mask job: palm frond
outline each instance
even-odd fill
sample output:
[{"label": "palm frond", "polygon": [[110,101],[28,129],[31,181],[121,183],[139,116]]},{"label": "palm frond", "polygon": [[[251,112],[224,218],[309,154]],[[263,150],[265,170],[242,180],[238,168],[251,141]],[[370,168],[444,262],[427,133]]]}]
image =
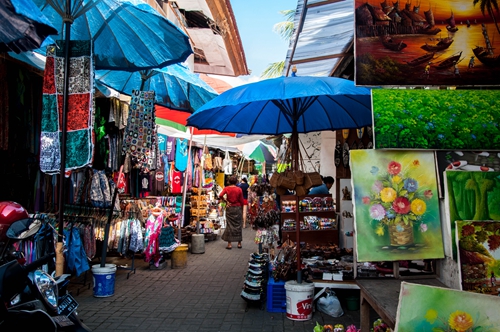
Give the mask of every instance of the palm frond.
[{"label": "palm frond", "polygon": [[270,64],[264,71],[261,75],[261,78],[273,78],[282,76],[285,64],[285,61],[281,61],[279,62],[275,62]]},{"label": "palm frond", "polygon": [[283,39],[288,41],[292,38],[294,31],[294,21],[293,21],[295,14],[295,10],[284,10],[279,12],[281,14],[285,17],[285,21],[281,22],[275,24],[273,28],[274,32],[278,33]]}]

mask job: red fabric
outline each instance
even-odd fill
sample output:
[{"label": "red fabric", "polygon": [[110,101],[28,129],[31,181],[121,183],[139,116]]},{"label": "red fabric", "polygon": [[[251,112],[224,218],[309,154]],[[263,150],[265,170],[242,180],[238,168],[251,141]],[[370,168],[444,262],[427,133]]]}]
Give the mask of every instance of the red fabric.
[{"label": "red fabric", "polygon": [[171,177],[172,193],[174,194],[178,194],[182,193],[182,172],[178,171],[172,171],[171,173]]},{"label": "red fabric", "polygon": [[[68,95],[68,101],[67,124],[67,131],[71,131],[85,129],[89,128],[89,115],[90,117],[89,109],[91,109],[91,104],[90,106],[91,98],[90,93],[83,93],[81,94],[76,94]],[[62,128],[63,100],[63,95],[58,95],[59,123],[59,128]]]},{"label": "red fabric", "polygon": [[246,199],[244,199],[244,205],[248,205],[248,200]]},{"label": "red fabric", "polygon": [[[50,75],[46,74],[48,75],[44,75],[43,86],[43,93],[46,94],[55,94],[56,92],[56,88],[55,77],[54,75]],[[50,56],[51,57],[46,57],[45,69],[45,73],[54,73],[54,57]]]},{"label": "red fabric", "polygon": [[228,186],[224,188],[219,196],[221,199],[225,193],[226,195],[227,193],[227,200],[231,207],[232,206],[243,206],[245,203],[243,197],[242,189],[236,186]]},{"label": "red fabric", "polygon": [[[183,111],[174,110],[160,105],[155,105],[155,114],[157,118],[159,118],[175,122],[185,126],[187,126],[187,118],[192,114],[187,112]],[[201,130],[194,128],[193,135],[208,135],[212,134],[223,135],[227,136],[236,137],[235,133],[221,133],[217,131],[213,130]]]}]

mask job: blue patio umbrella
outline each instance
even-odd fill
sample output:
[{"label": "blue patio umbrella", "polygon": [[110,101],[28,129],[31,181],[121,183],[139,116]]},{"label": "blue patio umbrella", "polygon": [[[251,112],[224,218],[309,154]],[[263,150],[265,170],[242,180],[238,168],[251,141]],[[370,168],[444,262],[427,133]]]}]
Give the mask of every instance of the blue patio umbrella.
[{"label": "blue patio umbrella", "polygon": [[[298,150],[298,133],[305,133],[318,131],[360,128],[372,124],[371,99],[371,90],[363,87],[356,87],[352,81],[333,77],[299,77],[283,77],[265,80],[236,87],[226,91],[206,104],[190,116],[187,121],[187,125],[200,129],[211,129],[223,132],[230,132],[246,134],[257,134],[274,135],[292,133],[292,153],[293,169],[297,170],[299,165]],[[296,227],[296,242],[300,244],[300,227]],[[297,250],[297,264],[301,267],[300,250]],[[297,282],[302,283],[300,267],[297,276]],[[299,220],[299,209],[296,209],[296,220]]]},{"label": "blue patio umbrella", "polygon": [[187,125],[200,129],[210,129],[222,132],[229,132],[245,134],[253,134],[274,135],[290,133],[304,133],[317,131],[359,128],[370,125],[372,121],[371,108],[371,90],[363,87],[356,87],[352,81],[333,77],[283,77],[265,80],[236,87],[226,91],[203,106],[188,118]]},{"label": "blue patio umbrella", "polygon": [[[135,71],[141,69],[157,68],[184,61],[192,52],[188,36],[170,21],[161,15],[153,8],[141,0],[33,0],[50,22],[59,29],[58,39],[65,40],[67,31],[70,35],[69,40],[93,40],[95,69],[110,69],[130,71]],[[45,49],[39,49],[38,52],[45,54]]]},{"label": "blue patio umbrella", "polygon": [[181,64],[174,64],[160,69],[144,70],[134,72],[130,72],[111,70],[97,70],[95,74],[95,80],[124,94],[131,95],[133,90],[138,90],[155,91],[155,103],[167,107],[191,112],[198,109],[209,101],[216,97],[218,93],[197,75],[192,72],[185,66]]},{"label": "blue patio umbrella", "polygon": [[0,0],[0,20],[2,23],[2,27],[0,31],[0,52],[14,52],[17,54],[41,47],[43,43],[49,35],[55,35],[58,33],[56,29],[48,19],[43,15],[38,7],[30,0]]}]

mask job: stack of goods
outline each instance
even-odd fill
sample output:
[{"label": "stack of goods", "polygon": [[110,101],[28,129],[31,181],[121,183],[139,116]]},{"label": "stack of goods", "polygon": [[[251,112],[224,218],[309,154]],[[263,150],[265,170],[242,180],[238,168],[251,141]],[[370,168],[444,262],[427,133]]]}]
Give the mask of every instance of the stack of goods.
[{"label": "stack of goods", "polygon": [[243,289],[241,293],[241,297],[248,302],[259,302],[263,299],[263,295],[266,289],[267,277],[267,265],[269,261],[269,255],[266,253],[258,254],[260,253],[252,253],[250,256],[249,266],[248,271],[245,278],[244,285]]}]

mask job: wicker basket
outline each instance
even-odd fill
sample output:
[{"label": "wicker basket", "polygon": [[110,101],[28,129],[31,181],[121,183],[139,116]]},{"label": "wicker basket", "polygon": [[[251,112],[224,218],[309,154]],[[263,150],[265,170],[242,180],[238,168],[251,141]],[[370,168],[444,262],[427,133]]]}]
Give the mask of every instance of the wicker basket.
[{"label": "wicker basket", "polygon": [[412,245],[414,242],[413,226],[409,224],[407,225],[403,222],[391,222],[389,225],[389,234],[390,238],[391,246],[405,246]]}]

